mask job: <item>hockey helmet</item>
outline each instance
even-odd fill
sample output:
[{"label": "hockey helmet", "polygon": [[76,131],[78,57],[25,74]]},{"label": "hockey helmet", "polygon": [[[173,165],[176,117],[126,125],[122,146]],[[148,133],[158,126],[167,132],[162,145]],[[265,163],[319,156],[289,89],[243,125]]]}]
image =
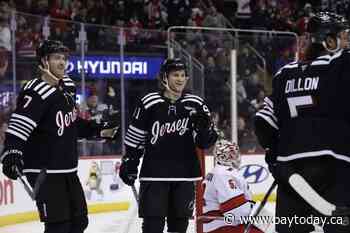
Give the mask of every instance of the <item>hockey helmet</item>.
[{"label": "hockey helmet", "polygon": [[328,12],[319,12],[310,18],[310,19],[307,26],[307,30],[310,34],[312,43],[323,43],[327,37],[328,36],[332,36],[337,37],[339,32],[343,31],[348,29],[349,27],[348,21],[342,16],[334,13]]},{"label": "hockey helmet", "polygon": [[172,58],[174,59],[166,59],[162,64],[160,71],[160,77],[162,81],[166,78],[168,78],[168,74],[172,71],[184,70],[187,77],[187,69],[186,65],[181,59],[177,58]]},{"label": "hockey helmet", "polygon": [[229,140],[222,139],[217,142],[214,149],[214,153],[215,159],[217,164],[225,166],[236,167],[234,168],[239,168],[241,163],[241,156],[240,154],[238,145],[236,143],[228,141]]},{"label": "hockey helmet", "polygon": [[69,50],[62,42],[55,40],[43,40],[39,45],[36,50],[36,56],[40,64],[42,58],[54,53],[64,53],[68,55],[69,51]]}]

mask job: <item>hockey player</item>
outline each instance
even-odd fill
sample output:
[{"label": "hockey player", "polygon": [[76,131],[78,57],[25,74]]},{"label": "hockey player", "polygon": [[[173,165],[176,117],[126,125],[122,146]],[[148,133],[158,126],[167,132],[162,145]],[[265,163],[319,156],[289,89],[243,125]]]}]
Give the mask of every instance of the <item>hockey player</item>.
[{"label": "hockey player", "polygon": [[[254,203],[252,200],[252,194],[246,181],[238,172],[239,166],[240,168],[241,158],[238,145],[229,141],[222,139],[216,143],[214,150],[215,162],[216,164],[212,171],[208,173],[203,183],[204,196],[203,197],[204,201],[203,212],[204,218],[203,231],[207,233],[224,233],[228,232],[235,233],[244,233],[244,227],[242,217],[250,216]],[[232,215],[232,223],[225,223],[223,219],[224,215]],[[250,229],[250,233],[263,233],[259,229],[254,226]],[[218,217],[217,220],[213,218]]]},{"label": "hockey player", "polygon": [[[310,44],[306,53],[306,61],[293,62],[282,67],[275,75],[273,82],[273,90],[271,96],[265,98],[264,108],[257,112],[255,120],[256,133],[260,143],[266,150],[266,160],[270,166],[270,170],[279,184],[277,194],[276,217],[291,217],[295,216],[304,217],[319,215],[337,215],[336,208],[340,206],[350,206],[350,187],[348,183],[348,174],[350,174],[350,145],[348,140],[350,136],[350,111],[347,107],[349,96],[348,88],[350,83],[350,51],[345,49],[348,45],[348,23],[343,17],[329,12],[321,12],[310,18],[307,26],[310,39]],[[312,232],[314,228],[311,224],[299,224],[294,222],[291,226],[279,224],[275,227],[279,233],[303,233]],[[328,224],[323,227],[325,233],[350,232],[349,222],[344,218],[342,222]],[[343,213],[338,215],[347,215],[350,213]]]},{"label": "hockey player", "polygon": [[120,178],[128,185],[133,185],[138,173],[137,169],[140,157],[144,155],[140,173],[140,193],[139,214],[143,219],[143,233],[162,233],[165,222],[165,217],[167,217],[168,232],[185,233],[188,225],[188,219],[192,215],[194,204],[194,181],[201,180],[200,165],[196,153],[196,146],[203,149],[208,148],[214,144],[217,138],[216,132],[210,119],[210,112],[203,99],[198,96],[183,92],[188,79],[185,64],[179,59],[166,59],[162,65],[159,77],[162,91],[150,93],[141,98],[135,110],[125,138],[126,153],[123,158],[120,170]]},{"label": "hockey player", "polygon": [[83,190],[77,174],[78,157],[77,152],[77,136],[83,137],[95,135],[112,138],[115,132],[110,124],[97,125],[92,122],[85,121],[77,117],[77,110],[75,106],[75,85],[71,79],[65,75],[65,69],[67,64],[68,50],[60,41],[44,40],[37,49],[37,58],[39,63],[40,75],[26,83],[21,90],[17,99],[17,107],[10,117],[9,126],[6,132],[5,147],[1,159],[3,166],[3,174],[12,179],[16,179],[23,172],[26,176],[30,184],[34,187],[38,174],[44,168],[47,174],[40,187],[36,199],[40,220],[45,223],[45,233],[82,233],[88,224],[87,208]]}]

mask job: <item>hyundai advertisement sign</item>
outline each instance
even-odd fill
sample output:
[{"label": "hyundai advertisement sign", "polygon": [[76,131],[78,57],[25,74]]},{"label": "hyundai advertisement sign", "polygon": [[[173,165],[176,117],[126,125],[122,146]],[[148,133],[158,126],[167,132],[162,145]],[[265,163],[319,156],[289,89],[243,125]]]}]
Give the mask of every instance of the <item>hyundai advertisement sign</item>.
[{"label": "hyundai advertisement sign", "polygon": [[[119,56],[113,56],[96,55],[92,56],[85,56],[85,60],[82,64],[80,56],[70,56],[68,65],[67,70],[67,74],[71,76],[80,76],[80,73],[84,68],[85,72],[86,78],[120,78],[122,71],[122,67]],[[155,79],[160,69],[162,63],[165,57],[155,57],[133,56],[125,56],[123,63],[124,77],[127,79]]]}]

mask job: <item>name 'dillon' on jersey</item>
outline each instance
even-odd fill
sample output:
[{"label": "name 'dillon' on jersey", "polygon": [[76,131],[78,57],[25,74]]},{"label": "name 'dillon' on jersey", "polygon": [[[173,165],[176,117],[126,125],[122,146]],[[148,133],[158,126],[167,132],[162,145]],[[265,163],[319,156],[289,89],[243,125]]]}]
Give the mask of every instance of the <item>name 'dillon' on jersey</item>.
[{"label": "name 'dillon' on jersey", "polygon": [[315,90],[318,88],[319,78],[319,77],[309,77],[305,78],[301,78],[289,80],[286,83],[285,89],[285,93],[288,93],[302,91]]},{"label": "name 'dillon' on jersey", "polygon": [[158,141],[158,139],[166,134],[170,134],[174,133],[179,132],[179,135],[184,135],[188,129],[188,125],[189,119],[188,117],[180,119],[172,122],[167,122],[161,125],[159,121],[155,121],[152,126],[152,134],[151,143],[154,144]]}]

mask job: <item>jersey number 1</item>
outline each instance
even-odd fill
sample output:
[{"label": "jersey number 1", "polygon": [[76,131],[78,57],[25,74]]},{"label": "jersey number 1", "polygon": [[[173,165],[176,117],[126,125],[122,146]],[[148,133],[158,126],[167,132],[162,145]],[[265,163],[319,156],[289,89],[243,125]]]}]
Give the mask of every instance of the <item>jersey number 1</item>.
[{"label": "jersey number 1", "polygon": [[312,106],[314,103],[311,95],[306,95],[308,96],[291,97],[287,98],[287,100],[289,107],[291,118],[294,118],[298,116],[298,112],[297,110],[298,106],[300,108]]}]

